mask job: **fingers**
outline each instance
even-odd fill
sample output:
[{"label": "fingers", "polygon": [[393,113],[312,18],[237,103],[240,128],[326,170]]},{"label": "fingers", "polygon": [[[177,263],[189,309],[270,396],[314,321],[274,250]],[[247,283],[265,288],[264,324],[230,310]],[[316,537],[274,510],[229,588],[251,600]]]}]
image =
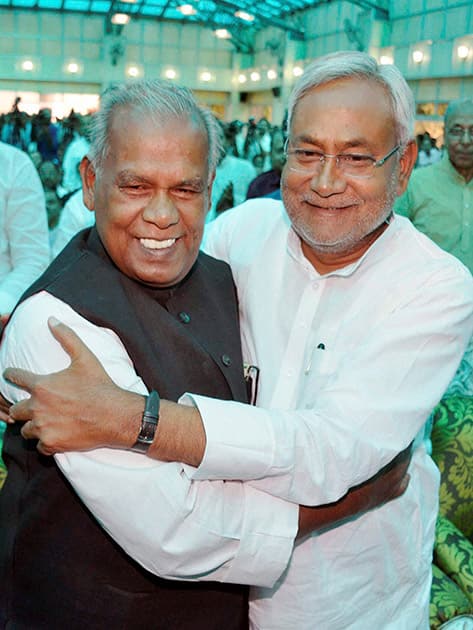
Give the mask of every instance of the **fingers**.
[{"label": "fingers", "polygon": [[22,436],[26,439],[33,439],[37,438],[33,421],[26,421],[22,428],[21,431]]},{"label": "fingers", "polygon": [[[31,419],[33,414],[31,406],[31,399],[27,398],[18,402],[11,406],[9,412],[10,418],[14,421],[27,421]],[[34,435],[30,437],[35,437]]]},{"label": "fingers", "polygon": [[94,356],[76,333],[69,327],[53,317],[48,318],[48,325],[52,334],[66,352],[70,357],[73,362],[84,356],[89,354]]},{"label": "fingers", "polygon": [[[23,425],[21,432],[23,438],[28,439],[38,439],[39,436],[39,432],[36,426],[35,422],[30,420]],[[46,456],[51,456],[55,454],[56,450],[48,446],[43,442],[39,440],[36,447],[38,451],[42,454]]]},{"label": "fingers", "polygon": [[3,377],[8,381],[31,393],[31,391],[35,385],[38,379],[38,375],[26,370],[19,368],[6,368],[3,373]]}]

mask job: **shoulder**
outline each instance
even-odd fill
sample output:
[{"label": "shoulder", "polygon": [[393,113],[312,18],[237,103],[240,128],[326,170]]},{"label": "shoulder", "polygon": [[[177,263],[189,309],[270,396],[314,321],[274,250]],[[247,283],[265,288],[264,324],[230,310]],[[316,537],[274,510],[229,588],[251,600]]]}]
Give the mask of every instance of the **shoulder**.
[{"label": "shoulder", "polygon": [[397,257],[399,266],[403,268],[406,274],[410,274],[420,278],[434,275],[447,278],[451,281],[457,281],[468,288],[473,296],[473,278],[470,272],[460,260],[440,247],[426,235],[418,230],[408,219],[396,215],[396,231],[391,252]]},{"label": "shoulder", "polygon": [[266,198],[254,198],[247,201],[223,213],[215,220],[206,225],[203,244],[204,251],[213,254],[211,245],[218,241],[245,241],[250,242],[274,229],[281,221],[286,214],[281,200]]},{"label": "shoulder", "polygon": [[0,157],[2,164],[2,170],[4,171],[5,167],[9,167],[15,169],[26,168],[36,174],[36,169],[28,154],[17,148],[2,142],[0,142]]}]

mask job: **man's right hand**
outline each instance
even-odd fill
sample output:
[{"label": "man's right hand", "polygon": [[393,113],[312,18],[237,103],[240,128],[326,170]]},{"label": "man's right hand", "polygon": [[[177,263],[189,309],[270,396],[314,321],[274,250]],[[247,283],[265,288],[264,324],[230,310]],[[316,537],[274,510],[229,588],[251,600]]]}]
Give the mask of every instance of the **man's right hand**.
[{"label": "man's right hand", "polygon": [[[30,393],[31,397],[14,404],[9,411],[10,418],[15,421],[26,421],[21,431],[24,438],[39,438],[38,450],[45,455],[71,450],[86,450],[102,446],[129,447],[135,440],[144,407],[144,397],[119,388],[110,378],[96,357],[70,328],[52,318],[48,322],[52,333],[71,358],[71,365],[63,371],[47,375],[40,375],[18,368],[7,368],[3,374],[6,379]],[[136,435],[130,435],[130,425],[136,429]],[[136,417],[136,424],[129,421]]]}]

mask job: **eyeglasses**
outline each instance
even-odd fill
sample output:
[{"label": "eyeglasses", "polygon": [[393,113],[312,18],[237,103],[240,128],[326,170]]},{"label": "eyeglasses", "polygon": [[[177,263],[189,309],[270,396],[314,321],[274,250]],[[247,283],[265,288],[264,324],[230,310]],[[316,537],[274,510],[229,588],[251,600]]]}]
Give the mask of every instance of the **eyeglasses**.
[{"label": "eyeglasses", "polygon": [[286,140],[286,151],[287,165],[290,170],[306,174],[319,174],[321,171],[327,159],[335,159],[337,168],[345,175],[356,178],[371,178],[374,174],[374,169],[380,167],[392,156],[400,149],[400,145],[395,146],[392,150],[379,160],[369,155],[347,153],[337,154],[327,154],[313,150],[298,148],[287,149],[288,143]]},{"label": "eyeglasses", "polygon": [[458,126],[448,130],[447,134],[453,138],[458,139],[463,138],[466,133],[468,137],[471,141],[473,138],[473,127],[467,128]]}]

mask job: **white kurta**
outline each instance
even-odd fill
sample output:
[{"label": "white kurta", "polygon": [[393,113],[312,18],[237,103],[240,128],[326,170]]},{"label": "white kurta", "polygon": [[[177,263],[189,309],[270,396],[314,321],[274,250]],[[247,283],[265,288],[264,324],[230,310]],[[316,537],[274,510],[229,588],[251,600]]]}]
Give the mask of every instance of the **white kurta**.
[{"label": "white kurta", "polygon": [[241,406],[195,397],[203,417],[208,441],[205,459],[194,478],[246,478],[256,487],[303,504],[322,504],[340,498],[349,486],[367,479],[415,438],[416,448],[410,468],[411,480],[404,496],[350,523],[326,533],[314,535],[296,548],[289,568],[274,589],[253,589],[250,614],[254,627],[269,630],[333,630],[379,628],[397,630],[427,628],[432,547],[437,509],[439,472],[424,450],[423,425],[451,379],[472,333],[473,283],[469,272],[455,259],[442,251],[401,217],[396,217],[359,262],[322,278],[302,255],[300,246],[279,201],[253,200],[221,217],[214,225],[206,246],[209,252],[230,262],[239,291],[244,359],[261,367],[258,405],[264,408],[241,411]]}]

